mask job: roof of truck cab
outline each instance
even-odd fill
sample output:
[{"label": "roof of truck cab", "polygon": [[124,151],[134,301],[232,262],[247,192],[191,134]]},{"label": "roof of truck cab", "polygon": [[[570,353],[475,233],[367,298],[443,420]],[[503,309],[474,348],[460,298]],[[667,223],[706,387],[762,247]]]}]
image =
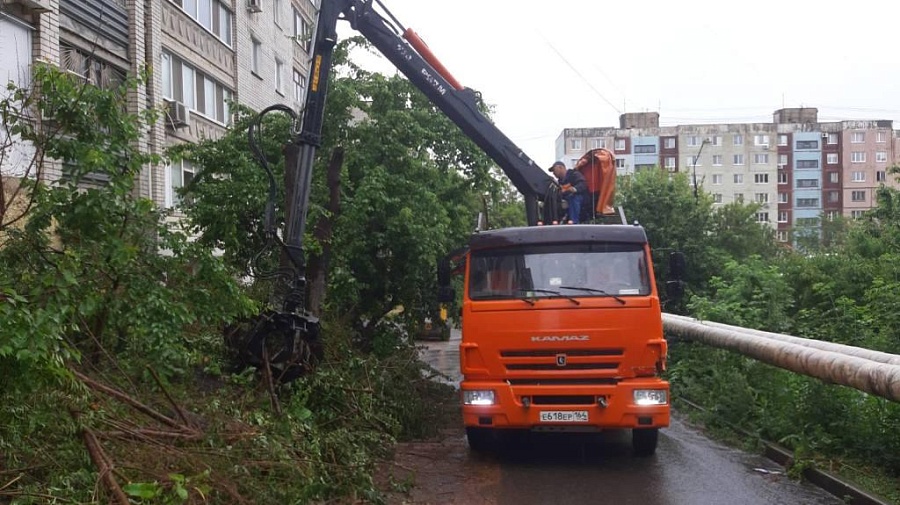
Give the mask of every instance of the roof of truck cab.
[{"label": "roof of truck cab", "polygon": [[644,228],[637,225],[618,225],[604,224],[600,225],[584,224],[576,225],[554,225],[519,227],[508,228],[478,232],[471,236],[469,242],[470,250],[474,250],[523,245],[530,245],[554,243],[589,242],[606,242],[635,243],[644,244],[648,242]]}]

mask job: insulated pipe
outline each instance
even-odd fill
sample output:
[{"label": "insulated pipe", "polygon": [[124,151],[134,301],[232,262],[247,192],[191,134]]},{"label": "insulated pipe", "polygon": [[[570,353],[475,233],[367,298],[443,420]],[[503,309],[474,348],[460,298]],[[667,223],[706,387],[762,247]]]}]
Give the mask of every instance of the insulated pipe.
[{"label": "insulated pipe", "polygon": [[877,362],[894,365],[900,365],[900,355],[893,354],[842,344],[804,338],[729,325],[710,321],[702,321],[683,316],[667,314],[662,317],[695,322],[700,324],[743,333],[748,335],[761,337],[808,347],[857,357]]},{"label": "insulated pipe", "polygon": [[775,366],[794,372],[817,378],[826,382],[847,386],[894,401],[900,401],[900,366],[877,362],[862,358],[747,334],[743,332],[714,327],[685,318],[672,317],[665,313],[663,319],[665,331],[688,340],[694,340],[710,346],[736,351],[744,355]]}]

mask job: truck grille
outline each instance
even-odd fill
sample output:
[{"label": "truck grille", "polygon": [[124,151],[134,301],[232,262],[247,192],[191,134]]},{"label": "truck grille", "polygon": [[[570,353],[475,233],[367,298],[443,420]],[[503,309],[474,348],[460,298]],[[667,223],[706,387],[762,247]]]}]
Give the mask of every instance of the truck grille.
[{"label": "truck grille", "polygon": [[624,355],[624,348],[583,348],[581,349],[524,349],[504,350],[500,351],[501,360],[507,371],[613,371],[618,369],[621,359]]}]

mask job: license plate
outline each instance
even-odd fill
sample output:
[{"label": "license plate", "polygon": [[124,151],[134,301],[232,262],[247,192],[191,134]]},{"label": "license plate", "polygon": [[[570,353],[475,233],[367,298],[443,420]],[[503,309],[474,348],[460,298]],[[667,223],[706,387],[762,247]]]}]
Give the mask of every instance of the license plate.
[{"label": "license plate", "polygon": [[589,422],[589,418],[588,411],[542,411],[540,414],[540,422],[561,423],[584,423]]}]

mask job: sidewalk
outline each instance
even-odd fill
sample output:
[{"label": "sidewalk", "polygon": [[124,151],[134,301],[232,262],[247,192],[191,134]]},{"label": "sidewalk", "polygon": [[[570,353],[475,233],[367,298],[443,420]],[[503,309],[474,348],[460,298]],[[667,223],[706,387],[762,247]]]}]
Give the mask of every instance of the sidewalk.
[{"label": "sidewalk", "polygon": [[456,386],[458,388],[462,377],[459,371],[459,347],[461,339],[461,331],[458,329],[452,329],[449,341],[429,341],[417,342],[417,346],[421,359],[447,377],[437,379],[442,382]]}]

